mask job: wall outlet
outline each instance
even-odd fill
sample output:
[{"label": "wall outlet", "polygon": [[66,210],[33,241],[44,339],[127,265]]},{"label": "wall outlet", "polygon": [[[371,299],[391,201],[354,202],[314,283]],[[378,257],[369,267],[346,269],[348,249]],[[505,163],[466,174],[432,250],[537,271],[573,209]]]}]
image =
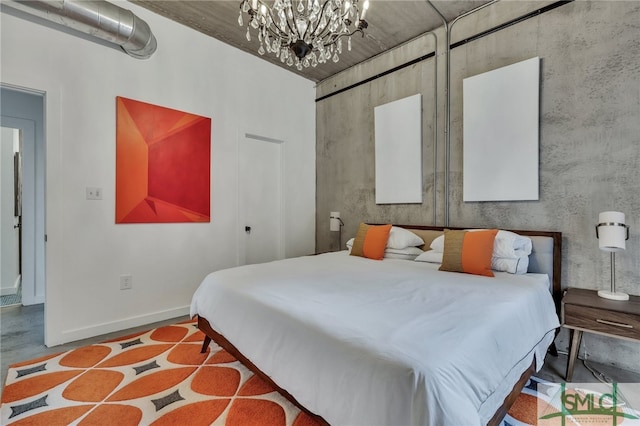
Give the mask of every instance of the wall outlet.
[{"label": "wall outlet", "polygon": [[102,200],[102,188],[98,187],[86,187],[86,199],[89,200]]},{"label": "wall outlet", "polygon": [[125,290],[132,289],[132,275],[126,274],[128,275],[121,275],[120,278],[120,288],[121,290]]}]

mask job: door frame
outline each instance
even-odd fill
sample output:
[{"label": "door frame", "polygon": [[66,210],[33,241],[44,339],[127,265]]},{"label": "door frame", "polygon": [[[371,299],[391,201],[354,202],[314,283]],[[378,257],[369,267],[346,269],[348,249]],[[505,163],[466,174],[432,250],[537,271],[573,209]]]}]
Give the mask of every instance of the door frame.
[{"label": "door frame", "polygon": [[269,143],[277,144],[280,148],[280,160],[279,181],[278,183],[280,199],[280,231],[279,240],[277,246],[277,259],[285,259],[286,250],[285,237],[286,239],[285,217],[286,213],[285,206],[285,192],[284,188],[285,176],[285,151],[286,145],[284,140],[276,138],[265,136],[255,132],[241,131],[238,135],[238,142],[236,146],[237,168],[237,208],[238,210],[236,227],[237,231],[237,265],[246,265],[246,233],[244,229],[246,221],[242,192],[241,160],[241,144],[247,139]]},{"label": "door frame", "polygon": [[[22,305],[28,305],[45,303],[46,273],[46,252],[45,241],[46,207],[45,203],[46,184],[45,180],[46,170],[46,141],[46,94],[43,92],[11,85],[4,83],[0,83],[1,89],[38,97],[42,99],[42,124],[43,133],[42,138],[38,138],[37,125],[36,121],[4,109],[0,119],[1,126],[22,129],[22,144],[21,148],[22,164],[22,249],[21,257],[22,285]],[[28,142],[31,137],[32,143]]]}]

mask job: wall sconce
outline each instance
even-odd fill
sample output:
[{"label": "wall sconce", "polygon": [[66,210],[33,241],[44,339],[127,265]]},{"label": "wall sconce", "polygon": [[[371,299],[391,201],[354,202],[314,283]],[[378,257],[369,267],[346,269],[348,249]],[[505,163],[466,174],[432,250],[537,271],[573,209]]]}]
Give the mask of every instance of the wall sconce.
[{"label": "wall sconce", "polygon": [[340,249],[342,249],[342,241],[341,234],[342,226],[344,226],[344,222],[341,220],[340,216],[340,212],[330,212],[330,231],[333,232],[339,232]]},{"label": "wall sconce", "polygon": [[596,226],[596,235],[599,241],[599,249],[610,252],[611,260],[611,291],[602,290],[598,291],[598,296],[608,299],[615,300],[624,301],[629,299],[629,294],[615,291],[615,253],[626,249],[626,242],[629,238],[629,226],[625,224],[625,214],[620,212],[610,211],[599,213],[599,222]]}]

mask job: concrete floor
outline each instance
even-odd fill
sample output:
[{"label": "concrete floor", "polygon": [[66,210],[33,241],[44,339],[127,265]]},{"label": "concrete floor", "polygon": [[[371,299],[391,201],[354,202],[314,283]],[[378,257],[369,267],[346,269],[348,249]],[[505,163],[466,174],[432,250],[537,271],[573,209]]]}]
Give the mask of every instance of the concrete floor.
[{"label": "concrete floor", "polygon": [[[63,352],[72,349],[128,334],[170,324],[187,319],[186,316],[147,325],[128,330],[113,333],[49,348],[44,345],[44,305],[34,305],[26,307],[14,306],[1,308],[0,315],[1,338],[0,343],[1,378],[3,388],[5,382],[8,366],[12,364],[50,354]],[[567,360],[566,354],[561,354],[557,357],[547,356],[544,367],[536,376],[544,380],[557,383],[564,382]],[[595,369],[603,373],[614,382],[625,383],[640,383],[640,372],[634,372],[607,365],[595,363],[588,363]],[[598,381],[582,362],[577,362],[572,381],[580,384]]]}]

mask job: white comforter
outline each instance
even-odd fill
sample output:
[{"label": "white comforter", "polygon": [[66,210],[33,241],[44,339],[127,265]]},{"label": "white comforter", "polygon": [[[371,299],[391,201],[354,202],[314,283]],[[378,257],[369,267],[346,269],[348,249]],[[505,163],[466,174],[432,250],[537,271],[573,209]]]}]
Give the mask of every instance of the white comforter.
[{"label": "white comforter", "polygon": [[374,261],[340,252],[291,259],[218,271],[207,276],[194,294],[190,314],[205,317],[214,329],[223,335],[257,366],[309,410],[320,415],[332,425],[485,425],[535,355],[539,370],[558,323],[546,275],[514,275],[499,273],[493,278],[437,271],[437,265],[401,260]]}]

